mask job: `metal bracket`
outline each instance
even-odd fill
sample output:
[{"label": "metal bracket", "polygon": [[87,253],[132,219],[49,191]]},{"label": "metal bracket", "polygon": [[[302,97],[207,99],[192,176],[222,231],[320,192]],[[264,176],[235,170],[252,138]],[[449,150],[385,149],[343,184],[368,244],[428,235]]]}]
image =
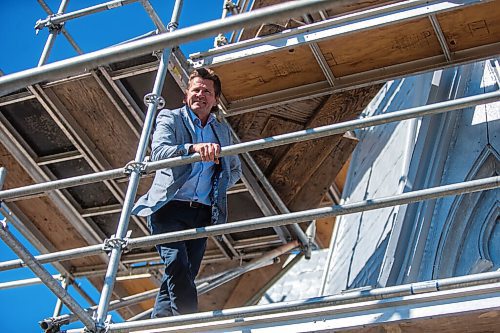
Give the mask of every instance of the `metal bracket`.
[{"label": "metal bracket", "polygon": [[127,248],[128,244],[128,240],[130,237],[132,230],[128,230],[126,235],[125,238],[121,239],[122,238],[116,238],[114,234],[108,239],[104,239],[103,250],[108,253],[109,253],[114,249],[120,249],[122,250]]},{"label": "metal bracket", "polygon": [[132,174],[132,172],[139,172],[139,174],[144,175],[146,172],[146,160],[143,162],[131,161],[126,164],[124,168],[124,172],[127,176],[128,175]]},{"label": "metal bracket", "polygon": [[153,93],[149,93],[144,96],[144,102],[146,105],[147,106],[150,104],[156,104],[156,107],[159,111],[159,109],[163,109],[165,106],[165,101],[163,97],[155,94]]}]

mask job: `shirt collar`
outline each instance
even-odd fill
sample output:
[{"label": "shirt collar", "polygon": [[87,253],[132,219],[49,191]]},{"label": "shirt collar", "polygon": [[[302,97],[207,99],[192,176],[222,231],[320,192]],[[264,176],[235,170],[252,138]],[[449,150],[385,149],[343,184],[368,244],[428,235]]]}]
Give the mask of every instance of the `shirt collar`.
[{"label": "shirt collar", "polygon": [[[186,107],[188,111],[188,113],[192,123],[197,126],[201,128],[201,121],[193,111],[188,107]],[[206,125],[208,125],[214,121],[215,119],[214,115],[211,113],[210,112]]]}]

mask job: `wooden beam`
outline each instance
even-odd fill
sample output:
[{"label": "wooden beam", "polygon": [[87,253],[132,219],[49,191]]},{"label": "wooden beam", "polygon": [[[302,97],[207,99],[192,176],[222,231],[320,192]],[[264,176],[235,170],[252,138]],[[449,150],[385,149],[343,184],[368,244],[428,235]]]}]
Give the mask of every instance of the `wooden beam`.
[{"label": "wooden beam", "polygon": [[[285,203],[289,204],[302,188],[316,172],[320,172],[319,169],[341,140],[341,135],[321,139],[305,141],[291,145],[286,153],[269,178],[271,182],[281,196]],[[358,116],[379,90],[380,85],[375,85],[370,87],[354,89],[343,93],[331,95],[330,97],[311,120],[306,128],[311,128],[345,121],[356,118]],[[323,193],[328,189],[326,188]]]},{"label": "wooden beam", "polygon": [[290,202],[289,206],[292,211],[304,210],[313,207],[317,207],[321,202],[324,196],[328,191],[329,187],[334,181],[336,177],[344,165],[349,159],[353,150],[358,145],[356,141],[344,138],[340,138],[337,144],[328,156],[323,161],[316,171],[310,176],[297,194],[293,198]]},{"label": "wooden beam", "polygon": [[[353,150],[356,147],[357,141],[342,137],[336,146],[315,173],[310,177],[305,185],[301,189],[289,204],[290,210],[296,211],[319,206],[326,193],[340,171],[349,159]],[[316,241],[319,247],[326,248],[329,246],[331,235],[335,218],[327,218],[316,221]]]}]

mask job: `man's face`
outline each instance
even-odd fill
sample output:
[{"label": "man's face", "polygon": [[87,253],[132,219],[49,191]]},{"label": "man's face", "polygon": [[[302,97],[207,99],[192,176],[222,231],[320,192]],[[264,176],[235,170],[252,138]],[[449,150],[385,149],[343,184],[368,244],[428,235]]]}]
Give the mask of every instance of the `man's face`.
[{"label": "man's face", "polygon": [[199,116],[204,116],[209,114],[211,110],[217,103],[217,99],[215,95],[214,82],[211,80],[203,79],[199,77],[195,77],[191,82],[186,93],[185,101],[188,106]]}]

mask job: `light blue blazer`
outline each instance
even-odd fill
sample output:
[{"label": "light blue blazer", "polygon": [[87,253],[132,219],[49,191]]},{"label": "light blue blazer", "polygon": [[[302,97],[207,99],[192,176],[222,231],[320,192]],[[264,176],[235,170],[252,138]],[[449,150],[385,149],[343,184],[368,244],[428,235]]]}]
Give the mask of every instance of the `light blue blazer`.
[{"label": "light blue blazer", "polygon": [[[183,156],[187,154],[188,145],[194,142],[195,134],[194,126],[191,121],[186,106],[178,109],[170,110],[165,109],[160,111],[157,116],[155,129],[152,142],[151,160],[156,161],[179,156]],[[139,199],[133,208],[132,214],[140,216],[148,216],[155,212],[172,199],[183,184],[187,181],[192,169],[191,164],[170,168],[162,169],[156,171],[153,183],[148,192]],[[235,184],[241,176],[241,165],[238,156],[225,156],[220,158],[221,168],[218,184],[218,193],[216,205],[218,209],[217,224],[227,222],[227,189]],[[210,125],[221,147],[230,145],[232,142],[229,128],[224,124],[214,120]]]}]

